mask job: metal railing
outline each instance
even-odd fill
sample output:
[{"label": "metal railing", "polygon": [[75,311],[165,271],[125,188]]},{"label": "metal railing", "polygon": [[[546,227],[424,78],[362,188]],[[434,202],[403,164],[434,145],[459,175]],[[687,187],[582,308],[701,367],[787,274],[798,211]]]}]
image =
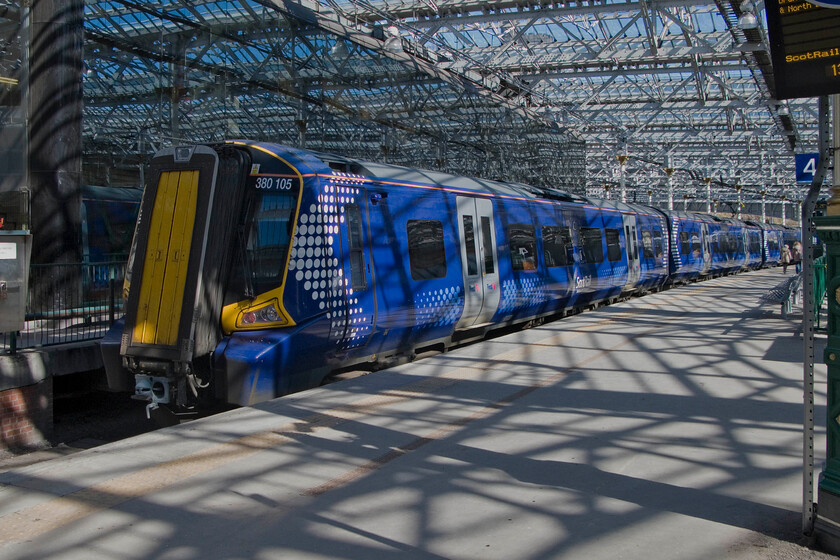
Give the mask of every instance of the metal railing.
[{"label": "metal railing", "polygon": [[30,271],[25,328],[16,333],[0,333],[0,353],[13,353],[21,349],[100,339],[123,311],[123,283],[125,268],[125,261],[112,262],[30,265]]}]

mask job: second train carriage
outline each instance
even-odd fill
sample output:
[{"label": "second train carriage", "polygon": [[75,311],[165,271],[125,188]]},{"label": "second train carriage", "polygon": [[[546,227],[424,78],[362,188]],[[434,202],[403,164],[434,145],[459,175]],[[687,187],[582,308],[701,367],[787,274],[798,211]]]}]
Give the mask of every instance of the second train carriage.
[{"label": "second train carriage", "polygon": [[185,408],[213,399],[246,405],[318,385],[331,370],[361,362],[386,361],[393,356],[410,356],[419,348],[450,345],[454,340],[480,336],[492,328],[522,322],[679,281],[749,267],[755,260],[750,231],[761,229],[741,222],[539,192],[530,187],[359,161],[266,143],[234,141],[212,146],[176,147],[159,152],[152,161],[128,272],[129,293],[125,318],[101,342],[109,385],[150,401]]}]

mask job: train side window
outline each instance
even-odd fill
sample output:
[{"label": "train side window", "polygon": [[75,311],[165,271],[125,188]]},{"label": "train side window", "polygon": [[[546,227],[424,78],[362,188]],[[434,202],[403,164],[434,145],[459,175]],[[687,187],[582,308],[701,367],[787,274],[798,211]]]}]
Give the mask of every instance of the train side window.
[{"label": "train side window", "polygon": [[485,274],[492,274],[495,272],[494,259],[494,250],[492,240],[491,224],[489,216],[481,216],[481,228],[484,253],[484,260]]},{"label": "train side window", "polygon": [[361,213],[359,205],[351,205],[349,204],[345,206],[345,212],[348,230],[349,246],[349,256],[351,276],[352,290],[363,290],[367,289],[365,267]]},{"label": "train side window", "polygon": [[582,263],[595,264],[603,262],[604,258],[603,247],[603,236],[600,228],[580,228],[581,254]]},{"label": "train side window", "polygon": [[544,254],[544,258],[547,267],[556,267],[569,265],[573,260],[570,227],[543,226],[542,230]]},{"label": "train side window", "polygon": [[638,237],[637,233],[637,229],[634,225],[632,228],[632,239],[634,240],[633,245],[634,259],[637,260],[639,259],[639,246],[637,241]]},{"label": "train side window", "polygon": [[642,244],[642,250],[643,258],[653,258],[654,256],[652,237],[651,231],[647,230],[641,230]]},{"label": "train side window", "polygon": [[570,265],[574,263],[574,246],[571,228],[567,227],[562,228],[561,235],[562,240],[565,247],[566,255],[566,262]]},{"label": "train side window", "polygon": [[681,231],[679,235],[680,245],[680,254],[688,254],[691,252],[690,245],[690,238],[689,233],[685,231]]},{"label": "train side window", "polygon": [[[605,232],[607,247],[607,257],[610,262],[617,262],[621,260],[620,234],[618,229],[610,228],[605,228]],[[628,238],[628,243],[631,241]]]},{"label": "train side window", "polygon": [[696,255],[700,255],[701,251],[701,247],[700,238],[698,234],[691,235],[691,247],[692,253]]},{"label": "train side window", "polygon": [[468,276],[474,276],[478,275],[478,268],[473,217],[470,215],[463,215],[464,239],[466,251],[467,269]]},{"label": "train side window", "polygon": [[443,230],[442,222],[435,220],[407,220],[407,233],[409,260],[412,280],[426,280],[445,277],[447,272]]},{"label": "train side window", "polygon": [[658,230],[653,230],[653,244],[655,256],[657,258],[661,257],[663,253],[663,249],[662,232]]},{"label": "train side window", "polygon": [[513,270],[535,271],[537,267],[536,242],[535,227],[530,225],[520,224],[514,224],[509,226],[508,233],[512,266]]}]

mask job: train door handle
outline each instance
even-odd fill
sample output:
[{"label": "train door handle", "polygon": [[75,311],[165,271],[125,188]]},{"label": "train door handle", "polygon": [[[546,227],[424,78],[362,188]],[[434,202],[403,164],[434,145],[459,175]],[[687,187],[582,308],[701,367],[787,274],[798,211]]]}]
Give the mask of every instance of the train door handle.
[{"label": "train door handle", "polygon": [[1,282],[0,283],[0,301],[5,300],[7,299],[8,295],[7,282],[3,281]]}]

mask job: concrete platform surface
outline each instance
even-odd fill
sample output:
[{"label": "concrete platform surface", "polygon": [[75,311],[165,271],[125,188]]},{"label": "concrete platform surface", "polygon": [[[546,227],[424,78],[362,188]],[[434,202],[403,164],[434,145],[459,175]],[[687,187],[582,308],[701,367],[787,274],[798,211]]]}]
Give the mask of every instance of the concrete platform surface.
[{"label": "concrete platform surface", "polygon": [[[579,315],[395,368],[43,462],[0,473],[0,556],[6,560],[83,559],[444,559],[767,559],[834,558],[806,547],[801,532],[802,470],[802,343],[798,313],[782,320],[778,305],[759,304],[760,297],[784,278],[780,269],[754,272],[675,289]],[[824,427],[825,366],[818,366],[817,423]],[[824,428],[818,428],[816,450],[824,455]]]}]

